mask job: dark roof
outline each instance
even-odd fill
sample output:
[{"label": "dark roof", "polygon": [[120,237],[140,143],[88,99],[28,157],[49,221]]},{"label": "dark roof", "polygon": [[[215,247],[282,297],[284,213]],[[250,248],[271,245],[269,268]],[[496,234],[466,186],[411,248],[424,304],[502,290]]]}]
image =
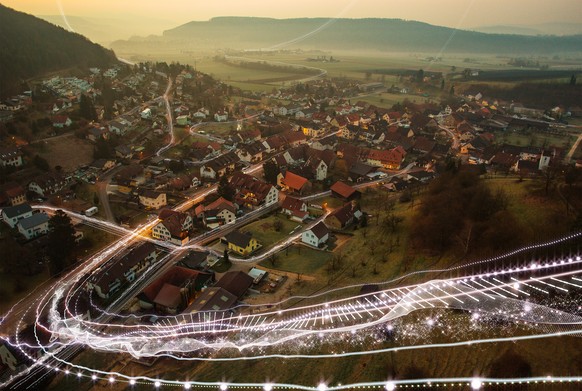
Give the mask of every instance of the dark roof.
[{"label": "dark roof", "polygon": [[224,289],[219,287],[212,287],[204,290],[201,294],[184,312],[187,313],[193,313],[201,311],[223,311],[232,308],[237,301],[238,300],[236,296]]},{"label": "dark roof", "polygon": [[250,243],[251,237],[252,239],[252,234],[249,232],[244,232],[244,233],[237,230],[235,230],[225,235],[224,237],[228,243],[231,243],[237,246],[242,248],[246,248]]},{"label": "dark roof", "polygon": [[194,269],[198,267],[208,258],[209,252],[203,251],[192,250],[186,255],[180,259],[179,263],[189,268]]},{"label": "dark roof", "polygon": [[253,284],[253,278],[247,274],[241,271],[232,271],[226,273],[219,279],[215,285],[215,287],[219,287],[224,289],[236,296],[239,300]]},{"label": "dark roof", "polygon": [[322,222],[320,222],[311,228],[311,232],[319,239],[323,238],[325,235],[329,234],[329,230],[326,225]]},{"label": "dark roof", "polygon": [[337,209],[332,212],[328,217],[335,217],[340,222],[342,226],[346,225],[354,216],[354,213],[358,210],[356,206],[349,202],[344,205],[344,206]]},{"label": "dark roof", "polygon": [[171,308],[175,308],[179,306],[182,300],[181,289],[177,286],[166,283],[164,284],[154,299],[154,303],[166,307]]},{"label": "dark roof", "polygon": [[25,230],[33,228],[40,225],[48,222],[49,218],[47,214],[45,213],[38,213],[34,214],[30,217],[20,220],[18,224]]},{"label": "dark roof", "polygon": [[282,209],[293,210],[300,210],[302,206],[305,202],[301,200],[290,196],[286,196],[282,203]]},{"label": "dark roof", "polygon": [[27,204],[23,204],[19,205],[8,207],[2,209],[3,213],[9,218],[13,218],[22,215],[26,213],[32,212],[32,208]]},{"label": "dark roof", "polygon": [[364,163],[360,162],[356,162],[351,166],[349,170],[350,174],[354,174],[360,176],[365,176],[368,174],[377,170],[377,167]]}]

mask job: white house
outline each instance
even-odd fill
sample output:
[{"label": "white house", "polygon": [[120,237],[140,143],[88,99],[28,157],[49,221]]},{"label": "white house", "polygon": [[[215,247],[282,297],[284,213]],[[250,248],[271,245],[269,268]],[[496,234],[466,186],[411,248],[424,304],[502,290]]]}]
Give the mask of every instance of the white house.
[{"label": "white house", "polygon": [[193,222],[192,218],[189,214],[177,212],[170,210],[165,210],[160,213],[159,218],[161,221],[152,228],[152,238],[170,242],[177,245],[182,245],[187,243],[189,239],[189,232],[193,227]]},{"label": "white house", "polygon": [[28,218],[32,216],[32,208],[27,204],[18,205],[4,208],[3,207],[1,214],[2,220],[13,229],[17,225],[18,221]]},{"label": "white house", "polygon": [[141,113],[141,118],[144,119],[151,119],[152,115],[152,110],[149,108],[145,108]]},{"label": "white house", "polygon": [[45,213],[36,213],[30,217],[20,220],[17,225],[20,233],[28,240],[48,233],[49,229],[49,216]]},{"label": "white house", "polygon": [[220,122],[224,122],[228,120],[228,113],[225,111],[221,111],[223,110],[216,112],[214,116],[215,121]]},{"label": "white house", "polygon": [[329,238],[329,230],[323,222],[320,222],[314,226],[310,229],[302,233],[302,242],[311,246],[316,247],[320,247],[324,246],[327,242]]},{"label": "white house", "polygon": [[18,167],[23,165],[22,154],[16,147],[10,147],[8,148],[0,148],[0,165],[4,167],[9,166]]},{"label": "white house", "polygon": [[166,193],[161,193],[151,190],[146,190],[142,191],[139,195],[139,203],[145,207],[153,209],[158,209],[162,207],[167,205]]}]

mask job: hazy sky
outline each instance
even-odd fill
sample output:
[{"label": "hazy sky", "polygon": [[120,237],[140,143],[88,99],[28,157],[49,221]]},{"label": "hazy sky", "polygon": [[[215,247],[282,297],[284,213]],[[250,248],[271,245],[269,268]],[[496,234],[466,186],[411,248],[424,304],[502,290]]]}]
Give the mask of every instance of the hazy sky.
[{"label": "hazy sky", "polygon": [[0,2],[15,9],[37,15],[50,15],[59,14],[60,7],[65,14],[79,16],[104,16],[127,19],[128,23],[136,23],[144,18],[164,20],[170,28],[192,20],[205,20],[217,16],[260,16],[280,18],[299,17],[331,17],[336,16],[356,18],[373,17],[398,18],[423,21],[428,23],[453,27],[466,28],[487,25],[510,24],[526,25],[549,22],[559,22],[582,23],[582,0],[375,0],[299,0],[287,1],[265,0],[76,0],[0,0]]}]

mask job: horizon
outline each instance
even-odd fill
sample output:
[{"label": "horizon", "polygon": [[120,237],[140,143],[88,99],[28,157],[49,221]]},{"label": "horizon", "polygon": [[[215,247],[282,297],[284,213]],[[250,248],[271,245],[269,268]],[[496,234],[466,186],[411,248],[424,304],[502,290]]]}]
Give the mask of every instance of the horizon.
[{"label": "horizon", "polygon": [[[444,0],[437,2],[426,0],[393,0],[388,3],[378,0],[343,0],[333,3],[335,9],[330,13],[330,3],[313,4],[306,0],[298,0],[292,5],[278,5],[274,8],[267,0],[254,0],[242,3],[231,0],[219,0],[202,6],[197,2],[184,3],[178,0],[167,0],[162,8],[153,1],[139,2],[140,9],[136,9],[135,2],[120,2],[112,0],[78,2],[69,0],[3,0],[1,3],[18,11],[29,13],[39,17],[55,17],[62,16],[64,24],[67,17],[76,17],[91,20],[124,20],[123,30],[126,36],[145,34],[160,35],[163,31],[194,21],[205,22],[217,17],[254,17],[278,19],[312,18],[381,19],[398,19],[427,23],[433,25],[468,30],[484,27],[497,26],[533,27],[537,25],[562,23],[567,24],[578,23],[582,24],[582,6],[578,0],[556,0],[550,3],[543,0],[517,0],[510,3],[500,0],[492,0],[486,3],[479,3],[474,0]],[[580,12],[571,12],[578,7]],[[527,9],[527,15],[522,10]]]}]

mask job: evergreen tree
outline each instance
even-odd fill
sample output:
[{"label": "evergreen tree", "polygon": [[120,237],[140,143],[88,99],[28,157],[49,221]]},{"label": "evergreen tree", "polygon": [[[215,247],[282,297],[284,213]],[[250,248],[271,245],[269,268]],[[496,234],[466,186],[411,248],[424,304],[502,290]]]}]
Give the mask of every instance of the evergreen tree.
[{"label": "evergreen tree", "polygon": [[235,193],[234,189],[230,186],[227,176],[226,177],[226,174],[222,176],[221,177],[219,181],[217,192],[218,195],[226,199],[226,200],[233,201]]},{"label": "evergreen tree", "polygon": [[92,99],[84,94],[82,94],[80,100],[79,104],[80,114],[85,119],[94,121],[97,120],[97,114]]},{"label": "evergreen tree", "polygon": [[34,165],[38,168],[42,170],[47,172],[50,171],[50,166],[47,160],[38,155],[36,155],[33,160]]},{"label": "evergreen tree", "polygon": [[576,74],[572,74],[570,81],[570,85],[572,85],[572,86],[576,85],[577,79]]},{"label": "evergreen tree", "polygon": [[263,164],[263,169],[265,180],[269,183],[273,184],[274,186],[277,182],[277,176],[278,176],[280,172],[278,167],[276,163],[271,160],[269,160]]},{"label": "evergreen tree", "polygon": [[50,264],[51,275],[57,275],[71,265],[73,251],[76,245],[75,238],[75,232],[70,218],[61,210],[57,210],[53,216],[49,220],[49,236],[48,234],[47,254]]}]

